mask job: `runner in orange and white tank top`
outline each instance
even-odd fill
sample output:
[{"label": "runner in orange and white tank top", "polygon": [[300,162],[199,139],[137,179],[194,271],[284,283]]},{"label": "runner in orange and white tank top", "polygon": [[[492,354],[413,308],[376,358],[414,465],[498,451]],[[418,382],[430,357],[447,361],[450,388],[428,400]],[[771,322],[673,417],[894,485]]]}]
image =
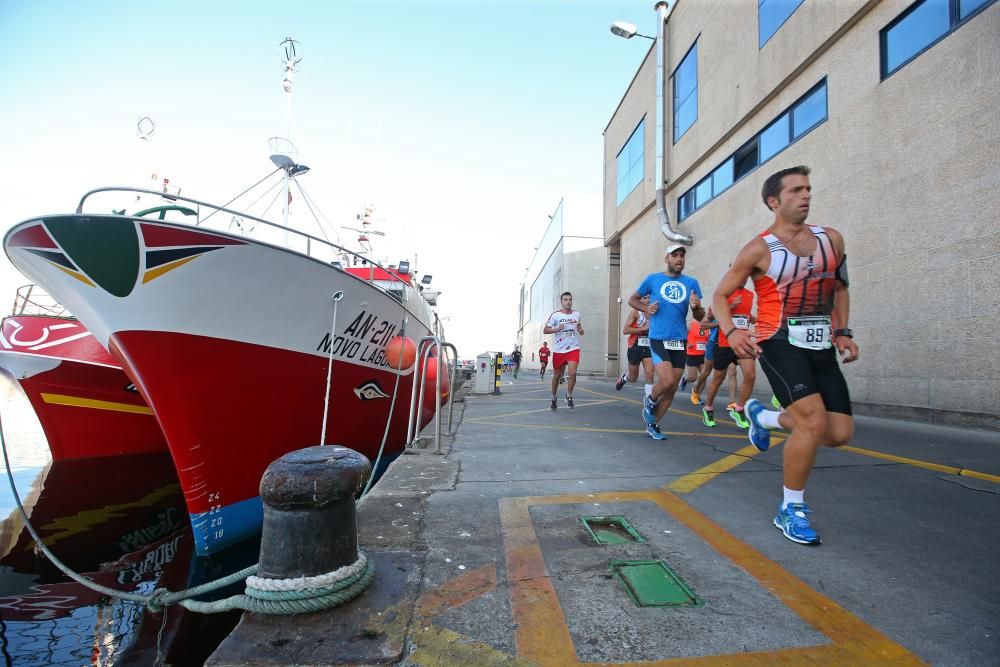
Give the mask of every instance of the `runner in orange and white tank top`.
[{"label": "runner in orange and white tank top", "polygon": [[[771,411],[752,398],[746,405],[750,441],[760,450],[768,449],[770,429],[790,430],[783,452],[784,498],[773,521],[787,539],[804,544],[818,544],[822,541],[810,522],[803,494],[820,444],[836,447],[847,443],[855,430],[848,389],[837,360],[838,351],[846,364],[858,359],[858,347],[848,326],[850,308],[844,239],[835,229],[804,224],[811,208],[810,169],[803,166],[778,171],[767,178],[762,189],[762,200],[775,217],[771,228],[744,246],[713,294],[713,310],[735,354],[757,356],[774,392],[786,411]],[[756,335],[735,326],[727,299],[749,279],[753,279],[758,301]]]}]

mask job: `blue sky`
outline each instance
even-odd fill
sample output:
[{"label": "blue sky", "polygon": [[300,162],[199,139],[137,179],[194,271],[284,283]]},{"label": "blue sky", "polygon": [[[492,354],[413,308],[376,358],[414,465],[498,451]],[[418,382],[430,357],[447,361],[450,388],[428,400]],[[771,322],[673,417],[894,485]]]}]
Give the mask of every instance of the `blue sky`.
[{"label": "blue sky", "polygon": [[[64,2],[52,0],[6,0],[0,4],[0,40],[7,54],[0,64],[0,117],[6,130],[0,167],[0,210],[3,228],[35,215],[72,210],[83,191],[105,185],[142,185],[151,167],[196,198],[223,203],[270,171],[266,139],[286,132],[279,44],[289,34],[301,44],[302,63],[295,79],[292,134],[301,162],[313,168],[301,182],[333,224],[354,226],[354,214],[374,202],[382,232],[374,253],[393,261],[417,254],[420,272],[433,273],[449,338],[466,358],[484,350],[510,350],[516,336],[517,288],[551,213],[563,195],[600,204],[603,167],[602,132],[651,42],[614,38],[607,28],[615,20],[629,21],[651,34],[656,19],[651,0],[446,1],[395,3],[349,1],[249,2]],[[13,289],[23,281],[4,259],[0,274],[0,303],[13,301]],[[136,139],[136,121],[146,114],[157,122],[152,143]],[[340,230],[346,245],[353,245],[354,233]]]}]

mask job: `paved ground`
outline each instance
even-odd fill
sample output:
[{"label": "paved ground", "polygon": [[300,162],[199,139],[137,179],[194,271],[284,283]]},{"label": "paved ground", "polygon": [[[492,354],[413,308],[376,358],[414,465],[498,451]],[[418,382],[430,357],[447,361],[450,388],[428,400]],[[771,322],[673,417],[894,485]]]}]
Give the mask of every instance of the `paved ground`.
[{"label": "paved ground", "polygon": [[[1000,663],[1000,444],[998,434],[861,417],[851,447],[821,452],[806,495],[824,543],[810,548],[787,541],[771,523],[781,492],[781,445],[761,455],[720,411],[717,429],[707,429],[684,393],[661,424],[670,439],[658,443],[645,436],[640,415],[641,389],[632,384],[619,394],[608,381],[582,380],[576,388],[576,408],[550,411],[548,384],[529,374],[503,385],[501,395],[470,396],[456,408],[461,424],[441,455],[424,452],[399,458],[359,511],[360,541],[379,566],[377,583],[360,598],[334,612],[282,620],[248,616],[209,664],[369,664],[381,662],[421,665],[671,663],[677,660],[715,664],[879,664],[996,665]],[[663,561],[680,577],[703,604],[674,608],[636,606],[609,566],[619,560]],[[581,521],[581,516],[624,516],[646,542],[597,545]]]}]

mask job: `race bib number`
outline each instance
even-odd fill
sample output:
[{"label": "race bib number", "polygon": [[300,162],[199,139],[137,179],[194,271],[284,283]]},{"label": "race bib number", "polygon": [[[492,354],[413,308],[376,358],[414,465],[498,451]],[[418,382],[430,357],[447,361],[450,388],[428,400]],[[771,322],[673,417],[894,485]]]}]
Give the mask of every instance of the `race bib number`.
[{"label": "race bib number", "polygon": [[663,342],[665,349],[670,350],[685,350],[686,344],[686,340],[665,340]]},{"label": "race bib number", "polygon": [[749,319],[747,316],[739,315],[732,315],[732,321],[735,328],[745,330],[749,329]]},{"label": "race bib number", "polygon": [[703,351],[707,348],[705,343],[698,342],[700,343],[696,343],[696,349],[699,351]]},{"label": "race bib number", "polygon": [[649,347],[649,338],[647,337],[639,337],[637,340],[637,345],[640,346],[645,347]]},{"label": "race bib number", "polygon": [[831,318],[827,316],[815,316],[811,317],[788,318],[789,341],[792,345],[806,349],[821,350],[831,347]]}]

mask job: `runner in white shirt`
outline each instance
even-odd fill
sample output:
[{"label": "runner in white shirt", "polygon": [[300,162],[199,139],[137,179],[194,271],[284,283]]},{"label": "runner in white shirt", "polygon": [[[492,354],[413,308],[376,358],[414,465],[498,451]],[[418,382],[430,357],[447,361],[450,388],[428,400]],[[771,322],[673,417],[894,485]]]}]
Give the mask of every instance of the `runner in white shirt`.
[{"label": "runner in white shirt", "polygon": [[557,389],[564,370],[568,371],[566,400],[569,407],[574,408],[572,395],[576,380],[576,372],[580,357],[579,337],[584,335],[580,313],[572,309],[573,299],[571,292],[564,292],[560,298],[562,308],[550,316],[543,330],[546,335],[555,334],[553,348],[553,368],[551,410],[557,409]]}]

